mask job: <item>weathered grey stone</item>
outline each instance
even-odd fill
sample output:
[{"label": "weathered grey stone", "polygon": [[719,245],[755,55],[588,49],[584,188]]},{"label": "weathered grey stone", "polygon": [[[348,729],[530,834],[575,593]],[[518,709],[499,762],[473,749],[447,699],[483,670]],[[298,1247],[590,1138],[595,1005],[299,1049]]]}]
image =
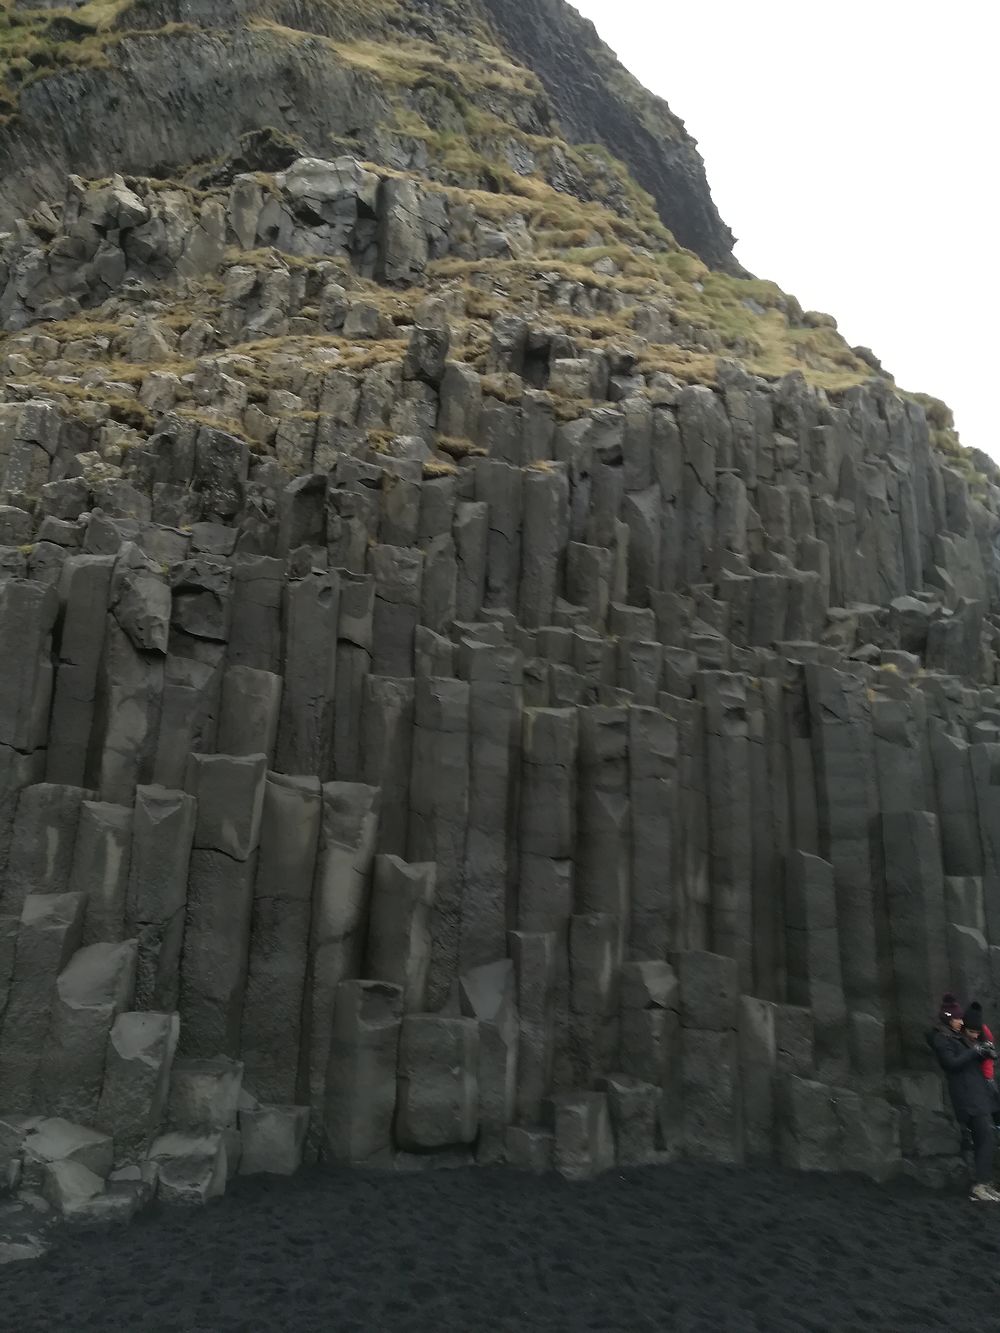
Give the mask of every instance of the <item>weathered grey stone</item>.
[{"label": "weathered grey stone", "polygon": [[179,1035],[178,1015],[146,1012],[119,1013],[110,1030],[103,1084],[94,1123],[113,1138],[117,1162],[135,1162],[144,1159],[161,1126],[165,1113],[172,1066]]},{"label": "weathered grey stone", "polygon": [[519,1033],[516,1108],[518,1119],[523,1123],[539,1123],[542,1105],[551,1087],[554,1054],[555,995],[557,975],[557,937],[551,933],[518,931],[510,935],[510,949],[515,967]]},{"label": "weathered grey stone", "polygon": [[393,1125],[397,1096],[397,1062],[402,1011],[401,989],[383,982],[348,980],[337,986],[331,1036],[329,1065],[326,1075],[324,1127],[324,1154],[336,1162],[376,1165],[388,1165],[393,1152]]},{"label": "weathered grey stone", "polygon": [[275,752],[283,680],[275,674],[244,666],[232,666],[226,672],[223,679],[217,745],[220,754],[242,756],[263,753],[270,764]]},{"label": "weathered grey stone", "polygon": [[431,953],[430,917],[434,899],[436,871],[433,864],[409,864],[392,855],[376,856],[368,931],[366,975],[398,985],[402,991],[404,1013],[423,1010]]},{"label": "weathered grey stone", "polygon": [[50,1012],[48,1033],[42,1050],[34,1096],[36,1104],[50,1114],[85,1123],[94,1121],[105,1073],[105,1054],[110,1030],[118,1014],[130,1007],[135,985],[137,946],[135,939],[120,943],[95,943],[76,952],[58,978]]},{"label": "weathered grey stone", "polygon": [[228,1176],[228,1164],[225,1137],[221,1134],[187,1134],[172,1132],[159,1137],[151,1146],[149,1159],[158,1166],[158,1196],[165,1204],[191,1206],[203,1205],[224,1194]]},{"label": "weathered grey stone", "polygon": [[87,898],[83,940],[85,946],[102,941],[113,942],[123,938],[132,836],[132,809],[104,803],[82,801],[74,849],[71,882]]},{"label": "weathered grey stone", "polygon": [[553,1161],[557,1171],[568,1180],[583,1180],[590,1179],[612,1168],[615,1163],[615,1147],[606,1094],[599,1092],[584,1092],[561,1095],[553,1099],[555,1132]]},{"label": "weathered grey stone", "polygon": [[193,844],[195,850],[218,852],[238,861],[246,861],[258,847],[264,795],[264,779],[268,760],[263,752],[237,757],[226,755],[192,755],[188,767],[187,790],[198,801]]},{"label": "weathered grey stone", "polygon": [[167,1108],[167,1122],[173,1129],[186,1132],[225,1131],[236,1125],[244,1069],[240,1062],[221,1056],[209,1058],[176,1060],[172,1067]]},{"label": "weathered grey stone", "polygon": [[468,805],[469,685],[461,681],[430,678],[416,681],[408,843],[408,859],[413,862],[435,862],[437,867],[435,896],[432,913],[432,948],[426,1006],[434,1011],[443,1005],[458,976],[464,865]]},{"label": "weathered grey stone", "polygon": [[269,1103],[288,1104],[296,1097],[302,1021],[312,907],[312,891],[322,812],[320,779],[270,773],[266,776],[254,896],[247,979],[240,1033],[240,1054],[245,1066],[245,1083],[256,1096]]},{"label": "weathered grey stone", "polygon": [[8,1113],[26,1113],[33,1109],[36,1077],[49,1025],[50,1010],[59,975],[79,946],[82,936],[85,903],[81,894],[30,894],[24,899],[18,932],[14,964],[0,1038],[0,1077],[5,1109]]},{"label": "weathered grey stone", "polygon": [[177,1008],[180,954],[187,894],[188,869],[196,817],[196,802],[190,795],[152,786],[136,789],[125,915],[125,933],[139,941],[135,1000],[138,1007],[169,1012]]},{"label": "weathered grey stone", "polygon": [[427,1015],[409,1015],[403,1018],[399,1051],[399,1080],[395,1135],[402,1148],[418,1151],[474,1142],[478,1128],[479,1098],[478,1084],[479,1030],[476,1020],[464,1018],[446,1018]]},{"label": "weathered grey stone", "polygon": [[239,1170],[241,1174],[260,1174],[293,1175],[301,1166],[309,1116],[308,1108],[303,1106],[262,1106],[239,1112],[239,1124],[242,1140],[242,1153]]},{"label": "weathered grey stone", "polygon": [[322,819],[313,893],[313,914],[309,950],[309,969],[305,1001],[309,1038],[307,1061],[309,1095],[313,1118],[311,1132],[315,1137],[322,1125],[324,1094],[337,989],[341,981],[359,974],[364,944],[364,932],[369,906],[369,890],[379,812],[380,790],[362,784],[328,783],[322,787]]},{"label": "weathered grey stone", "polygon": [[194,849],[190,857],[187,898],[184,909],[183,948],[180,963],[179,1009],[181,1016],[181,1050],[188,1056],[207,1056],[221,1053],[232,1056],[238,1055],[241,1015],[247,974],[255,869],[255,853],[247,860],[235,860],[223,851]]},{"label": "weathered grey stone", "polygon": [[47,1167],[54,1163],[71,1163],[90,1172],[101,1182],[109,1175],[113,1162],[113,1145],[110,1137],[90,1128],[75,1124],[58,1116],[38,1121],[25,1137],[23,1143],[24,1161],[22,1179],[22,1189],[38,1189],[44,1180]]},{"label": "weathered grey stone", "polygon": [[506,959],[472,969],[460,979],[460,1003],[464,1014],[479,1022],[479,1052],[478,1075],[479,1103],[479,1132],[477,1144],[477,1162],[484,1163],[502,1161],[504,1156],[505,1132],[514,1117],[517,1087],[518,1020],[515,1000],[516,979],[512,960]]},{"label": "weathered grey stone", "polygon": [[327,778],[333,739],[333,701],[335,696],[336,644],[339,609],[339,583],[336,574],[311,574],[304,578],[290,582],[285,588],[282,669],[283,685],[275,764],[278,771],[291,774],[314,774]]}]

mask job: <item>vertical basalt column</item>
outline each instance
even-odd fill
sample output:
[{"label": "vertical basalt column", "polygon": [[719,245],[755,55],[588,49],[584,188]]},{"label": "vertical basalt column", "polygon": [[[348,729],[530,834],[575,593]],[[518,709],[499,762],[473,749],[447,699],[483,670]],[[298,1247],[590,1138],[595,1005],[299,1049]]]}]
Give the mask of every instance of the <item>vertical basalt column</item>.
[{"label": "vertical basalt column", "polygon": [[464,877],[461,916],[460,969],[463,973],[505,957],[507,931],[510,925],[507,897],[510,877],[509,850],[512,840],[521,733],[522,682],[523,666],[521,656],[514,647],[494,647],[465,639],[459,646],[460,672],[469,684],[469,773],[468,824],[464,855]]},{"label": "vertical basalt column", "polygon": [[716,453],[730,429],[724,410],[712,390],[704,386],[693,386],[683,390],[678,402],[678,415],[683,455],[681,498],[685,518],[683,555],[681,566],[684,581],[690,586],[702,582],[710,569],[715,517],[716,491]]},{"label": "vertical basalt column", "polygon": [[737,960],[742,990],[749,992],[753,983],[753,930],[750,754],[745,679],[734,674],[702,672],[697,679],[705,712],[711,853],[711,928],[714,951]]},{"label": "vertical basalt column", "polygon": [[237,1057],[240,1046],[240,1028],[246,984],[256,868],[263,806],[266,757],[262,754],[246,756],[193,755],[186,785],[198,803],[189,872],[181,972],[180,1006],[181,1024],[180,1049],[184,1055],[203,1057],[221,1055]]},{"label": "vertical basalt column", "polygon": [[244,1064],[244,1085],[261,1101],[284,1105],[297,1101],[302,1028],[302,1011],[308,962],[314,876],[321,821],[321,787],[319,778],[268,773],[265,778],[259,847],[254,888],[246,991],[243,1003],[240,1038],[240,1057]]},{"label": "vertical basalt column", "polygon": [[0,674],[0,746],[26,754],[42,749],[45,745],[48,731],[50,702],[52,693],[51,635],[59,607],[59,598],[51,586],[19,579],[0,580],[0,644],[17,646],[17,652],[9,655]]},{"label": "vertical basalt column", "polygon": [[930,746],[935,781],[944,873],[951,875],[981,875],[983,871],[983,854],[977,818],[977,809],[969,743],[946,731],[939,719],[931,719],[929,724]]},{"label": "vertical basalt column", "polygon": [[139,939],[135,1008],[168,1012],[178,1009],[179,967],[187,892],[188,870],[196,817],[196,800],[183,792],[152,786],[137,789],[133,816],[132,839],[125,916],[125,935]]},{"label": "vertical basalt column", "polygon": [[40,783],[22,789],[19,794],[7,865],[6,881],[1,900],[5,912],[19,913],[26,896],[41,889],[48,893],[64,893],[72,890],[71,874],[82,799],[89,794],[77,787],[46,783]]},{"label": "vertical basalt column", "polygon": [[875,769],[870,720],[863,680],[815,664],[805,667],[811,721],[819,816],[820,851],[833,866],[844,986],[848,1007],[881,1019],[872,864],[871,831],[874,812],[870,789]]},{"label": "vertical basalt column", "polygon": [[788,1000],[792,1005],[808,1008],[813,1013],[816,1060],[824,1074],[831,1077],[844,1077],[848,1066],[848,1018],[842,983],[840,947],[833,870],[828,862],[802,852],[791,852],[786,869]]},{"label": "vertical basalt column", "polygon": [[329,1061],[325,1076],[324,1133],[324,1157],[333,1162],[375,1166],[390,1165],[393,1153],[393,1125],[397,1095],[397,1070],[402,1011],[401,989],[382,981],[346,980],[337,985],[332,1019]]},{"label": "vertical basalt column", "polygon": [[517,604],[521,559],[523,500],[522,496],[523,474],[520,469],[501,462],[482,460],[476,465],[475,476],[476,500],[488,504],[488,534],[484,602],[487,607],[513,609]]},{"label": "vertical basalt column", "polygon": [[365,784],[382,788],[382,800],[377,846],[380,853],[405,856],[408,840],[415,687],[414,680],[368,676],[364,683],[361,717],[361,779]]},{"label": "vertical basalt column", "polygon": [[470,688],[467,682],[440,678],[421,678],[416,681],[407,860],[437,863],[437,884],[432,921],[432,952],[426,1004],[434,1012],[445,1005],[457,980],[461,942],[465,855],[469,809],[469,736]]},{"label": "vertical basalt column", "polygon": [[943,991],[952,985],[948,951],[948,938],[938,825],[933,813],[909,811],[883,814],[881,819],[898,1024],[904,1061],[919,1068],[926,1062],[926,1042],[924,1038],[928,1013],[932,1013]]},{"label": "vertical basalt column", "polygon": [[627,951],[629,959],[666,959],[678,940],[679,920],[675,874],[675,847],[677,842],[680,800],[678,777],[679,751],[678,729],[675,720],[657,708],[632,707],[628,709],[628,744],[631,871],[630,931]]},{"label": "vertical basalt column", "polygon": [[684,458],[679,429],[674,412],[666,406],[656,406],[652,418],[652,465],[660,493],[662,516],[661,521],[660,568],[657,587],[666,592],[677,591],[683,579],[683,570],[685,534],[685,515],[682,501]]},{"label": "vertical basalt column", "polygon": [[165,658],[160,652],[139,650],[113,617],[108,616],[100,683],[87,784],[99,791],[102,800],[125,805],[133,800],[137,785],[148,783],[153,776],[164,687]]},{"label": "vertical basalt column", "polygon": [[13,969],[0,1038],[0,1082],[6,1113],[28,1114],[35,1109],[35,1081],[42,1055],[57,978],[79,946],[83,928],[84,902],[82,893],[30,894],[24,900],[20,916]]},{"label": "vertical basalt column", "polygon": [[123,939],[132,837],[133,813],[132,808],[83,800],[80,807],[70,880],[74,890],[83,893],[86,899],[86,916],[82,943],[87,945],[99,942],[114,942]]},{"label": "vertical basalt column", "polygon": [[694,700],[666,697],[664,706],[678,721],[681,760],[680,767],[681,808],[680,821],[684,836],[676,842],[674,854],[675,878],[679,888],[679,937],[677,943],[691,949],[708,946],[711,930],[710,907],[711,898],[709,810],[704,707]]},{"label": "vertical basalt column", "polygon": [[86,769],[102,653],[110,587],[114,558],[109,556],[79,555],[70,557],[64,562],[60,585],[60,595],[64,608],[53,697],[46,774],[49,781],[83,786]]},{"label": "vertical basalt column", "polygon": [[278,674],[282,664],[282,612],[285,582],[285,561],[265,556],[254,557],[238,556],[234,562],[232,623],[227,650],[227,661],[230,666],[243,666]]},{"label": "vertical basalt column", "polygon": [[564,465],[542,463],[523,471],[523,520],[517,605],[520,623],[529,628],[552,624],[553,607],[563,585],[563,566],[568,536],[569,483]]},{"label": "vertical basalt column", "polygon": [[511,932],[510,951],[515,966],[518,1024],[518,1062],[515,1106],[518,1123],[530,1125],[540,1123],[543,1102],[550,1094],[552,1087],[555,1035],[556,940],[552,933]]},{"label": "vertical basalt column", "polygon": [[753,994],[777,1002],[784,998],[786,981],[785,932],[785,857],[789,849],[790,824],[788,808],[787,751],[784,744],[780,684],[774,680],[758,679],[749,682],[747,690],[752,846],[751,888],[753,933]]},{"label": "vertical basalt column", "polygon": [[333,770],[337,781],[362,781],[362,721],[366,682],[372,667],[375,584],[371,576],[358,576],[342,571],[339,576],[341,588],[337,640],[333,748]]},{"label": "vertical basalt column", "polygon": [[979,743],[971,748],[971,767],[976,799],[977,818],[983,854],[983,869],[982,892],[986,933],[989,940],[1000,941],[1000,743]]},{"label": "vertical basalt column", "polygon": [[340,587],[336,573],[326,573],[291,581],[285,586],[282,663],[283,689],[275,761],[276,771],[292,774],[310,774],[325,778],[328,774],[332,750]]},{"label": "vertical basalt column", "polygon": [[543,932],[547,937],[552,973],[550,981],[550,1062],[554,1059],[558,1087],[571,1077],[566,1058],[566,1030],[569,996],[568,938],[569,919],[574,909],[574,856],[577,845],[577,763],[579,711],[575,709],[528,709],[523,715],[518,826],[519,876],[518,924],[521,931]]},{"label": "vertical basalt column", "polygon": [[675,957],[680,987],[681,1017],[683,1140],[686,1157],[741,1165],[744,1152],[739,1054],[737,1034],[740,1000],[739,966],[735,959],[698,951],[680,952]]},{"label": "vertical basalt column", "polygon": [[308,1074],[308,1098],[312,1113],[310,1134],[313,1144],[320,1142],[327,1070],[330,1057],[335,998],[339,984],[360,974],[369,910],[369,894],[381,797],[379,789],[362,784],[333,782],[323,785],[320,839],[315,872],[305,1003],[304,1058]]},{"label": "vertical basalt column", "polygon": [[614,920],[614,962],[616,969],[623,960],[630,933],[631,915],[631,823],[629,797],[629,716],[626,708],[593,707],[578,709],[579,736],[575,854],[576,907],[579,915],[600,914]]},{"label": "vertical basalt column", "polygon": [[489,540],[489,506],[484,502],[463,501],[457,505],[453,529],[456,552],[456,618],[461,621],[472,621],[477,617],[484,603],[486,580],[487,552]]}]

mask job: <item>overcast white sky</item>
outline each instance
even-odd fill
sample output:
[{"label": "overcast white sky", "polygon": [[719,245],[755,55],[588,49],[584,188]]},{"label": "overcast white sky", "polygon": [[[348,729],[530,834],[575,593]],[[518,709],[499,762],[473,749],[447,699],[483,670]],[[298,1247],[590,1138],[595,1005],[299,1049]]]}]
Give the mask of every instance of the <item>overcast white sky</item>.
[{"label": "overcast white sky", "polygon": [[997,163],[1000,159],[1000,7],[996,0],[840,0],[834,4],[795,0],[572,0],[638,79],[666,99],[699,144],[717,206],[739,240],[736,254],[745,267],[796,295],[804,307],[833,313],[849,343],[870,345],[902,387],[933,393],[952,405],[963,442],[1000,457],[1000,301]]}]

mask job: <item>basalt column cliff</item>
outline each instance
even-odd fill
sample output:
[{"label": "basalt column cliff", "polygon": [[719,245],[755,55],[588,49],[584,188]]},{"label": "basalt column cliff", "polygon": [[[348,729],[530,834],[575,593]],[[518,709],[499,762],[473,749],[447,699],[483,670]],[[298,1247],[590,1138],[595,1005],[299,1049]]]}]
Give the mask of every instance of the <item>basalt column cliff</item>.
[{"label": "basalt column cliff", "polygon": [[692,140],[666,106],[638,87],[563,0],[92,3],[74,12],[5,8],[0,368],[0,1180],[81,1220],[128,1217],[148,1199],[205,1201],[236,1171],[293,1171],[304,1159],[410,1168],[498,1162],[580,1178],[609,1166],[688,1158],[951,1180],[957,1137],[921,1035],[943,989],[1000,1006],[1000,492],[989,460],[961,449],[943,404],[901,392],[868,349],[847,347],[832,320],[738,269]]}]

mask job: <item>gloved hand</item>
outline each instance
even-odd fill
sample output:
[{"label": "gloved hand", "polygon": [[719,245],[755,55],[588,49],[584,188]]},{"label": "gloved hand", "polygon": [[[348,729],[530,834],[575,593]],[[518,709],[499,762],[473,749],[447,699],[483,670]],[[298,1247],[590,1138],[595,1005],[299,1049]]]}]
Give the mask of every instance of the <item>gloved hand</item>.
[{"label": "gloved hand", "polygon": [[978,1057],[982,1060],[996,1057],[996,1049],[992,1042],[979,1042],[975,1044],[974,1049]]}]

